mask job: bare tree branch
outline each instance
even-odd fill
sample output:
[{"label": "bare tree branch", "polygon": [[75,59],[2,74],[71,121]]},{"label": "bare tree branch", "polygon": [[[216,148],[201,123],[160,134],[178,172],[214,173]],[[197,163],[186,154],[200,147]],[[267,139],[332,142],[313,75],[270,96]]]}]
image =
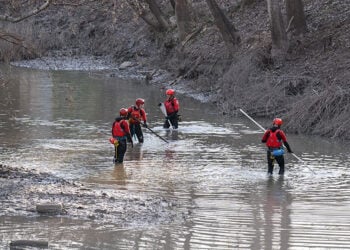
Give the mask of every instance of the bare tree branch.
[{"label": "bare tree branch", "polygon": [[24,15],[19,17],[15,17],[7,15],[0,15],[0,21],[5,21],[15,23],[19,22],[40,12],[47,8],[50,5],[51,1],[52,0],[45,0],[47,1],[40,6],[36,8],[35,8],[28,13]]},{"label": "bare tree branch", "polygon": [[25,40],[21,37],[16,34],[7,32],[0,30],[0,40],[6,41],[7,42],[18,46],[23,48],[33,55],[37,54],[33,48],[31,47],[26,46],[24,43]]},{"label": "bare tree branch", "polygon": [[22,43],[24,40],[22,38],[15,34],[2,31],[0,31],[0,39],[3,40],[4,40],[10,43],[18,45]]},{"label": "bare tree branch", "polygon": [[61,3],[56,2],[52,2],[52,5],[60,6],[58,5],[67,6],[81,6],[91,3],[95,2],[95,0],[80,0],[82,1],[78,1],[78,3],[72,3],[72,1],[70,2],[59,2]]}]

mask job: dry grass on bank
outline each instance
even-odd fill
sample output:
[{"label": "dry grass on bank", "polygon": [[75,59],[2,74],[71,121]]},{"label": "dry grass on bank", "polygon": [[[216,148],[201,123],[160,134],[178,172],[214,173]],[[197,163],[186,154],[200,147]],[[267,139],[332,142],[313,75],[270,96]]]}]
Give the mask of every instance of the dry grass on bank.
[{"label": "dry grass on bank", "polygon": [[341,86],[334,83],[319,93],[315,91],[313,94],[305,96],[302,100],[294,104],[290,112],[288,112],[287,118],[290,122],[285,126],[292,131],[311,134],[318,134],[323,136],[340,138],[350,140],[350,86]]}]

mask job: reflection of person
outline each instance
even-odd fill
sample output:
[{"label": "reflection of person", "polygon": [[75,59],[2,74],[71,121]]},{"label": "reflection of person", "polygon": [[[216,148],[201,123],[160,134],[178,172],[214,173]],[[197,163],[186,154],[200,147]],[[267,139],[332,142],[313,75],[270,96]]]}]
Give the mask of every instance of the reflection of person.
[{"label": "reflection of person", "polygon": [[280,168],[279,170],[279,174],[282,175],[284,174],[284,167],[285,163],[283,153],[284,155],[283,145],[283,143],[286,147],[289,153],[293,153],[287,141],[286,135],[285,134],[280,128],[282,124],[282,119],[276,117],[273,121],[273,126],[264,133],[262,140],[263,143],[266,143],[267,148],[268,147],[267,151],[268,173],[268,174],[272,175],[273,173],[274,164],[274,160],[276,160]]},{"label": "reflection of person", "polygon": [[[272,240],[277,237],[273,235],[280,227],[280,247],[277,249],[288,249],[290,234],[291,215],[291,211],[289,207],[292,202],[292,196],[286,190],[286,184],[284,181],[283,176],[279,176],[276,181],[272,176],[268,178],[267,183],[266,190],[267,194],[266,198],[266,202],[263,208],[264,210],[265,228],[264,239],[265,245],[264,249],[274,249],[276,242]],[[275,224],[279,222],[276,220],[275,213],[277,213],[280,217],[280,226]]]},{"label": "reflection of person", "polygon": [[167,130],[166,133],[166,138],[172,140],[178,140],[178,131],[176,130]]},{"label": "reflection of person", "polygon": [[112,129],[113,143],[115,147],[115,151],[114,162],[117,163],[122,163],[124,158],[125,153],[127,149],[127,139],[130,140],[132,146],[133,148],[133,144],[132,139],[130,133],[129,125],[126,119],[128,113],[128,109],[123,108],[121,109],[120,110],[120,116],[116,118],[112,126]]},{"label": "reflection of person", "polygon": [[147,121],[146,113],[143,107],[145,103],[143,99],[139,98],[137,99],[136,100],[136,106],[132,106],[128,108],[128,117],[130,126],[131,136],[132,138],[135,134],[137,136],[139,143],[143,143],[144,142],[143,133],[141,127],[141,123],[143,120],[143,126],[147,128]]},{"label": "reflection of person", "polygon": [[[166,92],[167,98],[164,104],[166,111],[167,116],[163,126],[165,128],[169,128],[171,123],[174,129],[177,129],[178,127],[178,123],[179,119],[178,112],[180,107],[179,106],[179,102],[175,96],[175,91],[172,89],[168,89]],[[170,124],[169,122],[170,120]]]},{"label": "reflection of person", "polygon": [[119,164],[115,166],[112,175],[117,182],[117,183],[121,185],[125,185],[126,183],[127,175],[124,167],[123,164]]},{"label": "reflection of person", "polygon": [[143,159],[143,153],[141,144],[138,144],[133,147],[131,151],[128,151],[128,160],[132,161],[134,160],[138,161]]},{"label": "reflection of person", "polygon": [[175,151],[170,149],[166,149],[165,152],[165,156],[167,160],[173,160],[175,158],[174,153],[175,155]]}]

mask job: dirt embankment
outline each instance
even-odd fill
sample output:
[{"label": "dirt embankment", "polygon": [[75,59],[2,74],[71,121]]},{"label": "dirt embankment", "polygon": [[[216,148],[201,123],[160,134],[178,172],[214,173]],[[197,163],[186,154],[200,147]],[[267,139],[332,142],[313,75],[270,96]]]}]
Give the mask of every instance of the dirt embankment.
[{"label": "dirt embankment", "polygon": [[[242,1],[231,1],[219,0],[218,2],[240,33],[242,42],[232,59],[228,55],[226,48],[204,1],[193,1],[197,26],[197,34],[185,43],[178,41],[176,26],[164,33],[156,32],[134,14],[127,4],[113,9],[113,4],[103,0],[97,8],[94,4],[77,8],[70,7],[58,8],[54,6],[31,20],[36,34],[33,45],[42,49],[42,55],[58,56],[63,55],[73,57],[83,55],[106,56],[111,60],[120,63],[127,61],[136,62],[139,67],[167,70],[170,74],[165,83],[175,89],[180,82],[189,88],[209,96],[211,101],[217,103],[223,114],[238,115],[237,109],[242,108],[254,117],[259,116],[269,117],[280,116],[285,120],[285,129],[290,132],[314,134],[350,140],[350,39],[348,33],[350,26],[350,7],[346,0],[304,0],[306,18],[308,31],[304,38],[292,38],[287,59],[284,63],[276,63],[270,58],[271,43],[266,1],[261,0],[243,1],[250,4],[242,5]],[[157,1],[163,3],[163,10],[169,18],[174,15],[173,11],[168,1]],[[151,83],[157,81],[148,76]]]}]

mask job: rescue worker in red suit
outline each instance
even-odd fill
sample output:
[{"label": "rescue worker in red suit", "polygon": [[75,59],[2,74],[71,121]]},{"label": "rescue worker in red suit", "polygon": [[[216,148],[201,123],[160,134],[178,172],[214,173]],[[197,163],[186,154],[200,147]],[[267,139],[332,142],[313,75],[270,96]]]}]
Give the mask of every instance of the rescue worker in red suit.
[{"label": "rescue worker in red suit", "polygon": [[288,144],[286,136],[284,132],[280,128],[283,122],[281,118],[275,118],[273,121],[273,125],[270,129],[266,130],[264,134],[262,139],[262,143],[266,143],[267,148],[268,147],[267,151],[268,173],[268,174],[272,175],[273,173],[274,164],[274,160],[276,160],[279,166],[279,174],[282,175],[284,174],[284,167],[285,163],[283,153],[285,151],[281,151],[282,148],[283,150],[283,145],[284,145],[289,153],[292,153],[292,151],[289,144]]},{"label": "rescue worker in red suit", "polygon": [[134,105],[128,108],[128,116],[131,135],[132,138],[135,134],[136,136],[140,144],[144,142],[143,131],[142,133],[141,122],[143,122],[143,127],[147,128],[147,118],[146,113],[143,107],[144,107],[144,100],[140,98],[138,98],[135,103],[135,107]]},{"label": "rescue worker in red suit", "polygon": [[[175,96],[175,91],[172,89],[168,89],[166,92],[167,98],[165,102],[164,103],[167,115],[163,126],[164,128],[168,128],[172,125],[173,128],[176,129],[178,128],[178,124],[179,118],[178,112],[180,107],[179,104],[179,102]],[[170,124],[169,122],[170,120]]]},{"label": "rescue worker in red suit", "polygon": [[132,148],[133,146],[133,142],[130,133],[129,125],[126,119],[127,119],[128,111],[126,108],[121,108],[120,111],[120,116],[116,118],[112,126],[112,135],[114,139],[113,142],[115,146],[115,150],[114,163],[123,163],[124,156],[127,149],[127,138],[131,143]]}]

